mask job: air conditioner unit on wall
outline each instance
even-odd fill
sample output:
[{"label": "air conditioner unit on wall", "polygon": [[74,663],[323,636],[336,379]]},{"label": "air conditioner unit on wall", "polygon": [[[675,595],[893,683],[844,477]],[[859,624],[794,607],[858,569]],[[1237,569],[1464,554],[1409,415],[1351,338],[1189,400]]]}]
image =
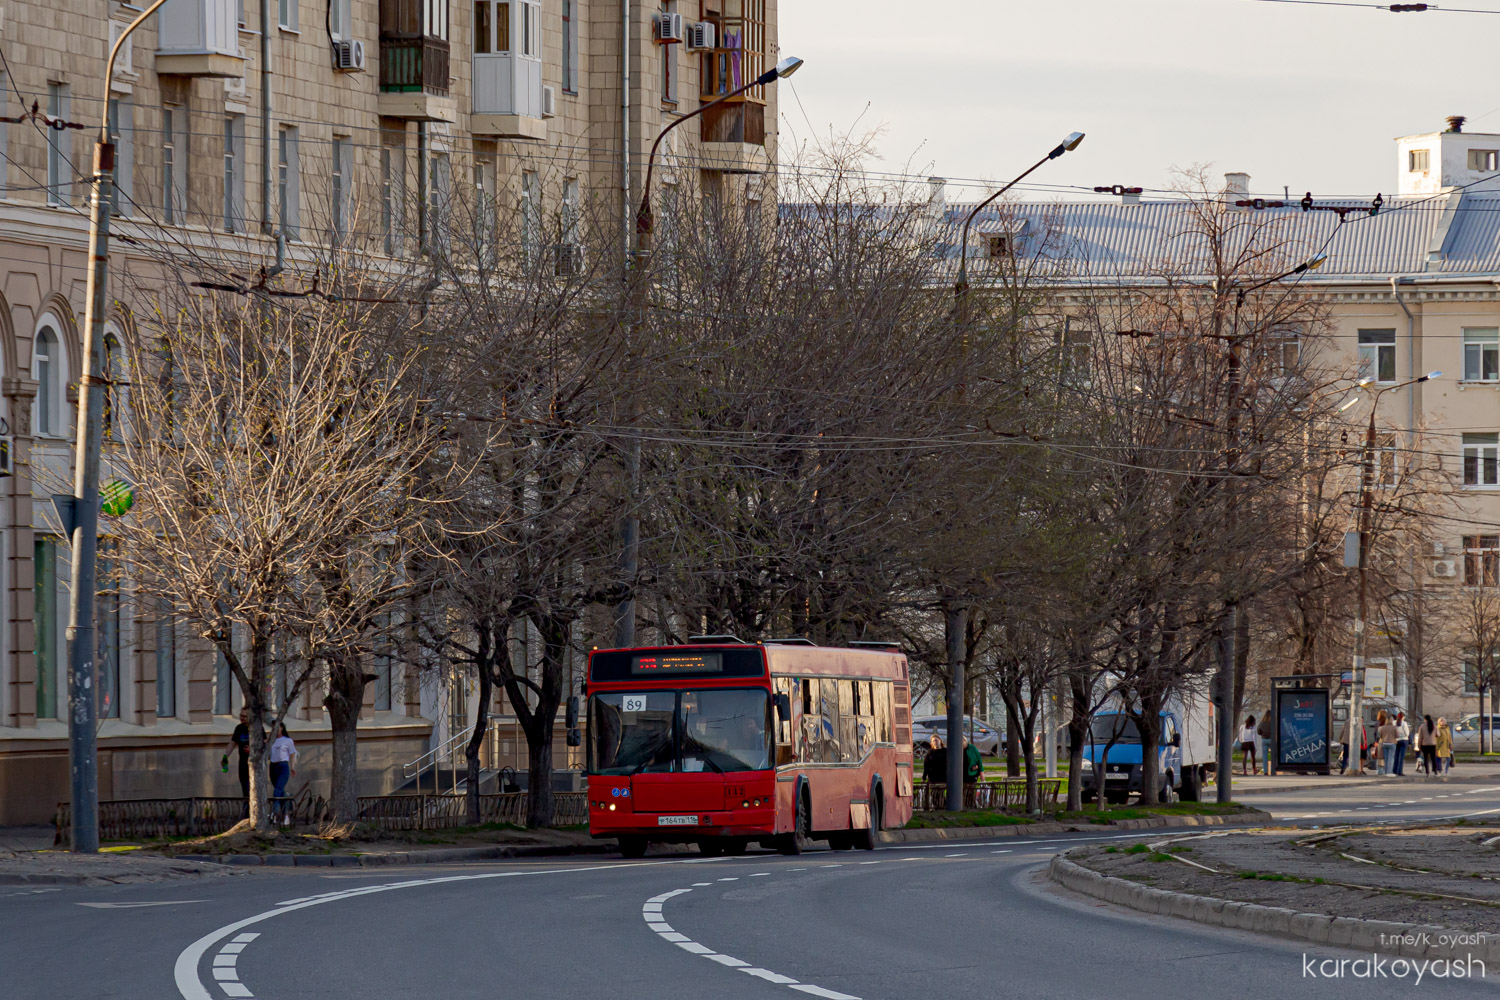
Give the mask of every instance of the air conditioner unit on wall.
[{"label": "air conditioner unit on wall", "polygon": [[693,23],[688,31],[687,40],[688,47],[694,49],[711,49],[715,47],[716,39],[715,25],[711,22],[703,21]]},{"label": "air conditioner unit on wall", "polygon": [[346,40],[334,42],[335,68],[341,71],[363,71],[366,65],[365,50],[362,42],[357,40]]},{"label": "air conditioner unit on wall", "polygon": [[1458,571],[1457,560],[1435,560],[1432,565],[1432,572],[1435,577],[1444,578],[1449,578],[1456,577]]},{"label": "air conditioner unit on wall", "polygon": [[662,44],[670,44],[679,43],[684,40],[684,22],[681,14],[663,12],[655,15],[653,19],[655,40]]},{"label": "air conditioner unit on wall", "polygon": [[543,85],[542,90],[541,112],[543,119],[555,117],[556,111],[556,92],[554,87],[550,85]]}]

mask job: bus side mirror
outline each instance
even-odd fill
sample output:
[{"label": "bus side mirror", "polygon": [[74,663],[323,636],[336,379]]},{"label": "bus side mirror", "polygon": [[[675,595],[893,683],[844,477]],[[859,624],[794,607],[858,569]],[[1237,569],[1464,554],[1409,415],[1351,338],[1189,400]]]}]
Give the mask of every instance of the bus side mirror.
[{"label": "bus side mirror", "polygon": [[790,723],[792,714],[790,699],[786,693],[779,692],[774,695],[775,706],[779,722]]},{"label": "bus side mirror", "polygon": [[[577,729],[580,711],[580,698],[576,695],[569,698],[566,704],[566,727],[570,730]],[[579,745],[571,742],[569,745]]]},{"label": "bus side mirror", "polygon": [[576,727],[570,727],[567,732],[567,745],[570,747],[577,747],[582,745],[582,741],[581,730]]}]

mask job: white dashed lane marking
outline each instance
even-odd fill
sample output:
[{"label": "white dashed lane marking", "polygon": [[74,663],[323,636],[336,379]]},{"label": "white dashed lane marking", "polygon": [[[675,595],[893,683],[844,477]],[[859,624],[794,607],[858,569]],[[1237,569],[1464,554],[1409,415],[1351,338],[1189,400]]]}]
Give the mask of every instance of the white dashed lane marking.
[{"label": "white dashed lane marking", "polygon": [[211,971],[214,979],[227,997],[247,998],[255,996],[239,979],[237,964],[238,957],[247,945],[258,937],[259,933],[242,933],[233,938],[230,942],[221,947],[213,959]]},{"label": "white dashed lane marking", "polygon": [[[719,953],[679,932],[664,920],[663,904],[675,897],[692,891],[692,887],[670,891],[650,898],[642,905],[642,917],[647,926],[660,937],[689,953],[699,955],[725,967],[734,969],[778,985],[784,985],[804,993],[830,1000],[861,1000],[861,998],[815,985],[802,983],[795,979],[751,964],[735,957]],[[724,878],[721,882],[739,880],[736,878]],[[700,882],[693,887],[707,885]],[[791,869],[788,871],[799,871],[807,869]],[[755,873],[764,876],[770,872]]]}]

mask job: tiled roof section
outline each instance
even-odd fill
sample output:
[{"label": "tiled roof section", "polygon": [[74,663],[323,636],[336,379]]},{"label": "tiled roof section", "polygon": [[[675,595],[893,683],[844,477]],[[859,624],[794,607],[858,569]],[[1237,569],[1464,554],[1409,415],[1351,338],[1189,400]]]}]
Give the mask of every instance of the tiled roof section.
[{"label": "tiled roof section", "polygon": [[[1254,239],[1264,244],[1285,243],[1290,257],[1326,252],[1330,261],[1316,273],[1319,280],[1386,278],[1393,275],[1500,275],[1500,192],[1464,192],[1449,216],[1450,195],[1388,199],[1375,216],[1368,215],[1369,202],[1318,202],[1322,206],[1343,205],[1353,209],[1342,223],[1335,211],[1303,211],[1293,200],[1284,209],[1241,209],[1234,217],[1231,241]],[[1143,278],[1164,273],[1206,273],[1206,242],[1196,231],[1190,207],[1183,202],[1081,203],[1019,203],[986,209],[975,218],[972,233],[1014,232],[1021,223],[1020,254],[1043,255],[1055,261],[1060,277],[1079,279]],[[948,243],[949,256],[956,256],[957,230],[971,206],[949,203],[943,216],[954,231]],[[1441,249],[1441,256],[1428,261],[1431,249]],[[971,241],[971,255],[983,253]]]}]

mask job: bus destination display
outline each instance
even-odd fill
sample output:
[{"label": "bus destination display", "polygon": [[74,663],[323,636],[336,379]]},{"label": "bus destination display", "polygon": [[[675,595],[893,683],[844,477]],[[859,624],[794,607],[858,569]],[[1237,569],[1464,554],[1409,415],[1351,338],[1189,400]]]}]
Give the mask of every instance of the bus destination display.
[{"label": "bus destination display", "polygon": [[698,674],[721,673],[723,669],[723,654],[719,652],[695,652],[678,654],[659,653],[633,656],[631,660],[631,674],[635,676],[658,676],[674,674]]}]

